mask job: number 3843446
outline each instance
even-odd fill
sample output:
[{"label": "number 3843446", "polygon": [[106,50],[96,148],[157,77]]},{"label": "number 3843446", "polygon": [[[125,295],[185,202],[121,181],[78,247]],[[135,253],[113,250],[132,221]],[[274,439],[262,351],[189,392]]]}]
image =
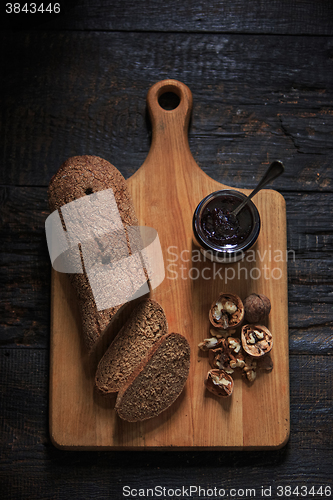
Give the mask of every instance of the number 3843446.
[{"label": "number 3843446", "polygon": [[13,3],[6,3],[6,14],[15,14],[24,13],[28,14],[41,13],[60,13],[61,8],[60,3],[38,3],[40,4],[34,3],[26,3],[22,5],[17,2]]}]

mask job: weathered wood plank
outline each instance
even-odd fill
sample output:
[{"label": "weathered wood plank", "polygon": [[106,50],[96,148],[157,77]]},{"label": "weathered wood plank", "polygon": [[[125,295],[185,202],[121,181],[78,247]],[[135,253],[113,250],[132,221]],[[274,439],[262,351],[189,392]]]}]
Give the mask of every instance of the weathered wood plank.
[{"label": "weathered wood plank", "polygon": [[[182,485],[200,484],[206,488],[216,485],[226,488],[253,488],[281,484],[332,484],[331,476],[333,436],[331,431],[332,419],[332,391],[333,358],[328,356],[290,356],[291,407],[291,435],[288,445],[275,453],[263,452],[215,452],[175,452],[171,453],[141,452],[131,454],[120,452],[100,452],[88,453],[59,451],[51,445],[48,434],[48,354],[46,350],[22,349],[0,349],[0,367],[1,378],[0,403],[2,411],[0,444],[2,449],[0,461],[1,467],[0,479],[2,486],[2,498],[8,499],[25,498],[33,499],[48,498],[55,500],[67,498],[72,490],[75,498],[120,498],[123,485],[128,484],[134,488],[153,487],[159,483],[171,488]],[[263,467],[272,466],[271,474],[263,474]],[[133,468],[136,474],[128,474]]]},{"label": "weathered wood plank", "polygon": [[[44,227],[45,219],[49,213],[46,188],[1,187],[0,192],[1,207],[0,214],[1,263],[0,270],[0,277],[3,287],[3,291],[0,297],[0,345],[5,346],[25,345],[35,347],[48,347],[49,332],[50,278],[51,268],[48,255]],[[331,193],[289,193],[284,193],[287,205],[289,308],[290,348],[292,353],[332,353],[333,293],[331,274],[332,264],[332,243],[331,218],[333,199]]]},{"label": "weathered wood plank", "polygon": [[[0,274],[4,291],[1,295],[0,301],[1,315],[1,345],[14,344],[30,346],[34,344],[40,345],[48,342],[49,332],[49,317],[50,299],[49,295],[50,283],[50,267],[44,229],[45,220],[49,212],[46,200],[46,188],[23,189],[22,191],[8,187],[1,187],[0,192],[0,237],[1,241]],[[15,331],[14,338],[9,332]]]},{"label": "weathered wood plank", "polygon": [[309,275],[307,279],[308,284],[311,280],[311,274],[310,265],[315,271],[317,280],[318,278],[317,274],[321,274],[323,283],[330,283],[330,278],[325,260],[325,255],[328,256],[333,253],[333,229],[330,221],[333,210],[333,193],[323,193],[309,192],[305,193],[297,192],[291,193],[284,193],[287,207],[287,215],[289,228],[288,239],[288,247],[294,250],[297,257],[308,261],[309,265]]},{"label": "weathered wood plank", "polygon": [[188,0],[180,2],[176,0],[170,0],[166,2],[159,0],[152,2],[128,0],[114,0],[110,2],[80,2],[73,0],[61,2],[61,14],[23,14],[9,15],[3,21],[13,28],[28,29],[49,29],[123,31],[162,31],[181,32],[246,33],[303,34],[332,35],[332,25],[330,21],[333,13],[332,5],[329,0],[323,0],[319,2],[311,2],[307,0],[298,0],[267,2],[259,0],[254,0],[250,3],[243,0],[212,0],[208,3],[204,1],[195,2]]},{"label": "weathered wood plank", "polygon": [[[121,498],[124,483],[134,488],[199,484],[205,487],[219,485],[228,488],[286,485],[332,484],[332,396],[331,359],[332,347],[331,219],[323,212],[332,213],[332,38],[299,36],[267,37],[263,34],[332,35],[332,2],[301,0],[265,2],[214,0],[210,2],[175,1],[135,2],[128,0],[105,2],[65,2],[68,14],[45,25],[45,16],[33,16],[20,27],[42,29],[41,33],[1,33],[1,60],[4,76],[0,83],[2,99],[0,125],[1,184],[45,187],[40,190],[13,191],[0,209],[1,231],[0,361],[1,447],[1,498],[8,499]],[[274,186],[283,191],[288,207],[288,247],[295,250],[296,259],[289,262],[289,299],[291,391],[291,438],[288,445],[275,453],[264,452],[246,453],[87,453],[58,451],[50,443],[47,430],[48,372],[48,323],[50,267],[44,239],[42,210],[47,213],[45,186],[64,159],[73,154],[99,154],[112,162],[128,177],[142,164],[149,149],[149,133],[145,113],[145,98],[149,85],[168,76],[188,83],[194,95],[194,109],[189,141],[197,163],[213,178],[240,187],[253,187],[269,160],[278,155],[285,163],[288,171]],[[46,33],[46,29],[87,30],[83,33]],[[90,29],[120,31],[116,33],[89,33]]]},{"label": "weathered wood plank", "polygon": [[253,187],[271,158],[279,158],[286,163],[286,173],[274,184],[279,189],[332,191],[333,119],[332,40],[328,37],[312,37],[194,34],[56,32],[2,33],[2,44],[11,50],[1,52],[1,65],[6,68],[6,78],[0,83],[4,104],[1,110],[0,150],[3,161],[0,182],[5,184],[46,186],[52,176],[67,157],[77,154],[94,154],[107,158],[128,177],[136,171],[146,158],[150,145],[150,129],[147,123],[145,99],[148,89],[154,82],[171,76],[187,84],[193,92],[194,108],[189,134],[190,147],[196,161],[208,175],[227,184],[243,187]]}]

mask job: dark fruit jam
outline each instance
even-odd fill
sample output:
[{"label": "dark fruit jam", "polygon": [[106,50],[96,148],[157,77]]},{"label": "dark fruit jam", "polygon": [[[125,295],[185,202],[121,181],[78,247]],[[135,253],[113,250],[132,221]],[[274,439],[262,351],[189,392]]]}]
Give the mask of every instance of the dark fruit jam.
[{"label": "dark fruit jam", "polygon": [[252,214],[246,205],[235,217],[231,212],[243,201],[231,195],[221,197],[218,197],[209,202],[203,211],[200,222],[203,235],[210,243],[216,246],[237,246],[241,244],[247,239],[251,232],[253,225]]}]

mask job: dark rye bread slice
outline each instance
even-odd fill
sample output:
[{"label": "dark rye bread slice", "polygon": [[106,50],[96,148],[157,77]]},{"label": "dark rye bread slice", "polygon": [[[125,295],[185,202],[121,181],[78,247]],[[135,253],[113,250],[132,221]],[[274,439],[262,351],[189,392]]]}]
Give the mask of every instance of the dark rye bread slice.
[{"label": "dark rye bread slice", "polygon": [[190,347],[188,342],[184,336],[177,333],[170,333],[165,335],[154,345],[140,365],[136,368],[127,381],[120,390],[117,397],[115,408],[119,417],[130,422],[142,421],[154,417],[158,415],[171,406],[181,393],[188,377],[190,365]]},{"label": "dark rye bread slice", "polygon": [[[73,201],[90,194],[112,188],[124,229],[128,226],[137,226],[138,222],[133,205],[131,197],[124,178],[116,168],[104,159],[94,156],[75,156],[64,162],[58,171],[52,178],[49,185],[48,193],[49,207],[52,212]],[[89,351],[93,350],[98,341],[111,326],[122,306],[121,304],[110,308],[98,311],[85,269],[83,274],[68,274],[69,278],[76,292],[82,321],[82,328],[85,343]],[[132,251],[127,240],[128,252]]]},{"label": "dark rye bread slice", "polygon": [[98,392],[107,395],[117,393],[136,367],[139,365],[153,345],[164,335],[167,333],[167,321],[162,307],[155,301],[151,299],[143,299],[132,312],[127,322],[118,333],[99,363],[97,369],[95,379],[95,384]]}]

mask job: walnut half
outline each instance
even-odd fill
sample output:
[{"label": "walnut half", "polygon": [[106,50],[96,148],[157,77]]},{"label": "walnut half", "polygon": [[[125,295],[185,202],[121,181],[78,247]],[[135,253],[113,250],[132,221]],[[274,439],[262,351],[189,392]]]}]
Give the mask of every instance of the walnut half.
[{"label": "walnut half", "polygon": [[209,319],[212,325],[216,328],[227,330],[231,328],[236,328],[242,321],[244,317],[244,307],[242,302],[240,298],[235,294],[231,294],[221,293],[218,297],[213,303],[210,309],[209,314]]},{"label": "walnut half", "polygon": [[213,369],[208,372],[205,382],[205,385],[207,389],[215,395],[221,397],[228,397],[232,394],[233,390],[233,385],[234,385],[232,377],[223,370]]},{"label": "walnut half", "polygon": [[263,356],[268,353],[272,349],[273,345],[273,340],[271,332],[263,325],[257,325],[249,324],[243,326],[241,334],[242,346],[245,352],[250,355],[257,358]]}]

